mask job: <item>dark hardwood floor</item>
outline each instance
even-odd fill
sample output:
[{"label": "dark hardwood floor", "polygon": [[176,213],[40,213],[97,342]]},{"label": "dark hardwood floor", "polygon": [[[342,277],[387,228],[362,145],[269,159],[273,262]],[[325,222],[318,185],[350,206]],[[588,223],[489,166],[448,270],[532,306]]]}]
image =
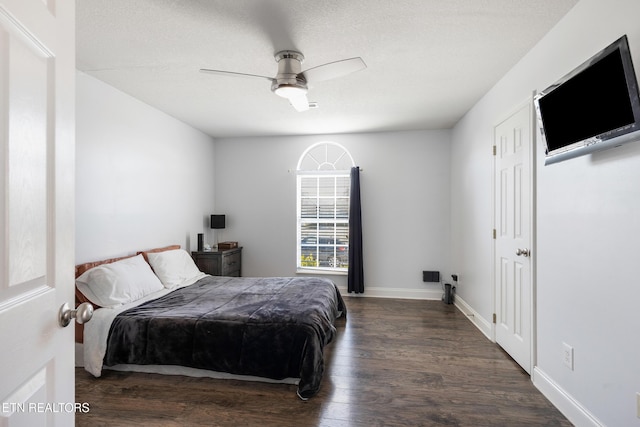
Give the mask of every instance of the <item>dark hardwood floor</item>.
[{"label": "dark hardwood floor", "polygon": [[76,369],[76,402],[89,402],[90,412],[76,414],[76,426],[87,426],[407,426],[568,426],[572,425],[533,386],[528,375],[503,351],[481,334],[469,320],[453,306],[434,301],[364,298],[345,298],[349,312],[346,320],[339,320],[337,337],[325,350],[325,375],[320,393],[306,402],[298,399],[293,385],[105,371],[103,377],[95,379],[81,368]]}]

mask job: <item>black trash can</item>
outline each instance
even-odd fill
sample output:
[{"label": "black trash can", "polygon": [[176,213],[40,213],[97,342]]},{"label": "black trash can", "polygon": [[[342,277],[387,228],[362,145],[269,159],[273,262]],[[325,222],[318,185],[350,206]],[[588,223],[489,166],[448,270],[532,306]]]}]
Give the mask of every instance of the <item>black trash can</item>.
[{"label": "black trash can", "polygon": [[451,284],[446,283],[444,286],[445,287],[445,291],[443,297],[443,302],[446,304],[453,304],[453,289]]}]

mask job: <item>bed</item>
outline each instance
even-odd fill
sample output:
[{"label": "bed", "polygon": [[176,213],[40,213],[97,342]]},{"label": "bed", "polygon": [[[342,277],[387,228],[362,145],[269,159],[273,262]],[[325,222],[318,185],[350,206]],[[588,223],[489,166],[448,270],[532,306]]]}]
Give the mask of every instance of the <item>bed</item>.
[{"label": "bed", "polygon": [[346,307],[338,289],[330,280],[312,277],[285,277],[247,278],[210,276],[199,271],[186,251],[174,245],[128,256],[76,266],[76,304],[91,302],[95,309],[92,320],[84,325],[76,325],[76,341],[82,343],[84,369],[98,378],[104,369],[201,375],[205,372],[225,374],[252,379],[260,379],[298,383],[297,394],[304,401],[318,392],[324,371],[324,347],[332,341],[336,333],[335,320],[346,315]]}]

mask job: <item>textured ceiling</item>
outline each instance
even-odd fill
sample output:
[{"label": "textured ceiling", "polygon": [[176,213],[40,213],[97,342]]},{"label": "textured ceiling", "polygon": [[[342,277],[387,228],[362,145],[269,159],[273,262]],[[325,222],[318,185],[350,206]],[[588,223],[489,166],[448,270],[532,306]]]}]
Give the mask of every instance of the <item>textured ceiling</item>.
[{"label": "textured ceiling", "polygon": [[[341,133],[450,128],[527,52],[576,4],[576,0],[136,0],[77,0],[77,68],[214,137]],[[286,49],[299,50],[305,55],[302,70],[344,58],[361,57],[367,65],[367,69],[340,78],[316,83],[309,89],[308,100],[318,102],[319,108],[300,113],[270,91],[270,83],[265,79],[233,77],[200,73],[199,68],[212,68],[274,77],[277,70],[274,53]]]}]

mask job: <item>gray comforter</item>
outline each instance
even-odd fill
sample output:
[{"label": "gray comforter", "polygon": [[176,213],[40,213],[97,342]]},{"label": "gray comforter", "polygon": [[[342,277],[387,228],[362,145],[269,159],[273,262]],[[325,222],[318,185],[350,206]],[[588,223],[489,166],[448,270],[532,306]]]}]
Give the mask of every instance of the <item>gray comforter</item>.
[{"label": "gray comforter", "polygon": [[324,368],[323,349],[334,337],[336,330],[334,325],[335,319],[346,312],[344,302],[336,286],[329,280],[317,278],[237,278],[208,276],[190,286],[178,289],[164,296],[123,312],[116,317],[110,329],[103,365],[110,366],[118,364],[177,365],[243,375],[251,375],[274,379],[299,378],[298,395],[304,399],[314,395],[319,390]]}]

